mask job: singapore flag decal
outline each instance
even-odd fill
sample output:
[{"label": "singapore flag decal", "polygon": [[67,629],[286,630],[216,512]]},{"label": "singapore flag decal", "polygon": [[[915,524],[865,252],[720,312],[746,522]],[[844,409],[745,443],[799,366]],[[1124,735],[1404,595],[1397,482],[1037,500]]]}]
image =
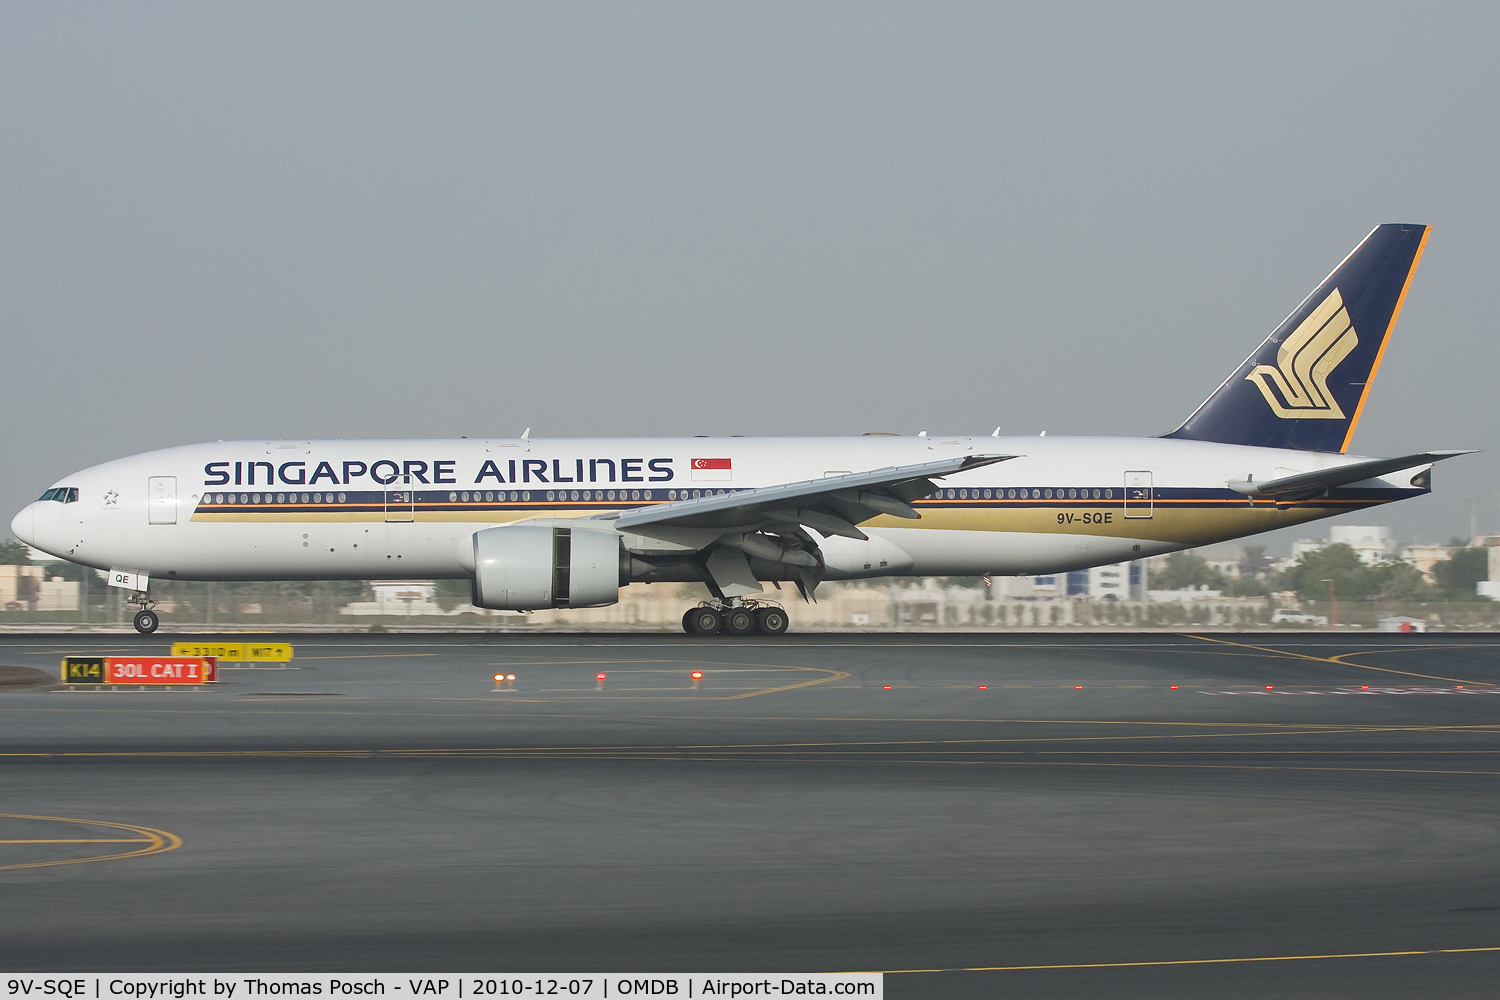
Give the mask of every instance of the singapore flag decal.
[{"label": "singapore flag decal", "polygon": [[725,458],[696,458],[691,460],[691,477],[693,481],[730,481],[732,477],[731,459]]}]

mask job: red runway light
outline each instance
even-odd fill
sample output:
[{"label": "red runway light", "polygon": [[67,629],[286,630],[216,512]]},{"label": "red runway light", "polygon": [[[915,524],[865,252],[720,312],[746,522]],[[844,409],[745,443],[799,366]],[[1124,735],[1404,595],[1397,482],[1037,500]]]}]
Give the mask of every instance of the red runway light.
[{"label": "red runway light", "polygon": [[886,690],[891,690],[893,686],[889,685],[885,685],[884,688]]},{"label": "red runway light", "polygon": [[607,675],[601,672],[596,675],[596,680],[601,681],[607,679]]},{"label": "red runway light", "polygon": [[1369,687],[1369,685],[1362,685],[1362,689],[1368,689]]},{"label": "red runway light", "polygon": [[1461,684],[1456,686],[1457,689],[1463,689],[1464,685]]},{"label": "red runway light", "polygon": [[513,674],[510,674],[505,678],[509,681],[515,681],[517,677]]},{"label": "red runway light", "polygon": [[1075,685],[1075,690],[1080,690],[1084,689],[1082,685],[1077,685],[1076,687]]},{"label": "red runway light", "polygon": [[497,683],[502,682],[505,678],[505,674],[495,674],[493,679]]},{"label": "red runway light", "polygon": [[1273,685],[1267,685],[1264,687],[1268,690],[1272,690],[1273,689]]},{"label": "red runway light", "polygon": [[980,685],[979,688],[981,690],[987,690],[987,685]]},{"label": "red runway light", "polygon": [[1178,685],[1173,684],[1175,685],[1171,685],[1171,690],[1176,690],[1178,689]]},{"label": "red runway light", "polygon": [[694,671],[691,675],[692,679],[697,680],[701,680],[704,674],[700,671]]}]

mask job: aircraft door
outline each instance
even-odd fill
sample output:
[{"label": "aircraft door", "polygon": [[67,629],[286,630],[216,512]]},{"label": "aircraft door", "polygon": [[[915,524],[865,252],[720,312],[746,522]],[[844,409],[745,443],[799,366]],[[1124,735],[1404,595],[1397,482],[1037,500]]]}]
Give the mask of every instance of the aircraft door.
[{"label": "aircraft door", "polygon": [[1154,494],[1152,471],[1126,471],[1124,486],[1124,518],[1152,518]]},{"label": "aircraft door", "polygon": [[385,522],[414,522],[415,492],[412,488],[411,475],[403,475],[397,477],[386,486],[384,494],[385,502]]},{"label": "aircraft door", "polygon": [[148,524],[177,524],[176,476],[148,478]]}]

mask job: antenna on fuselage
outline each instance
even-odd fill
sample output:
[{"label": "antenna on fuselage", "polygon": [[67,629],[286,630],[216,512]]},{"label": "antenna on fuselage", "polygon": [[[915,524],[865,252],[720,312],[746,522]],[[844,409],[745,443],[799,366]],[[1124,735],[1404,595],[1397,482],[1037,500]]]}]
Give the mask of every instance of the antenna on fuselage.
[{"label": "antenna on fuselage", "polygon": [[521,436],[521,440],[529,440],[529,435],[531,431],[531,427],[527,427],[523,432]]},{"label": "antenna on fuselage", "polygon": [[1001,430],[1001,426],[997,426],[990,436],[998,438]]}]

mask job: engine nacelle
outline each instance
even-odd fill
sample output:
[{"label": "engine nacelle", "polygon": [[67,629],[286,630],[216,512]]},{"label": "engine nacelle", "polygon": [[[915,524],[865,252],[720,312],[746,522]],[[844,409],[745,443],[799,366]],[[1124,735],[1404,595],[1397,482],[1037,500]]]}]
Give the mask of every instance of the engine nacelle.
[{"label": "engine nacelle", "polygon": [[621,582],[621,541],[617,531],[546,524],[524,523],[483,529],[473,534],[473,604],[489,609],[519,611],[567,607],[597,607],[616,603]]}]

